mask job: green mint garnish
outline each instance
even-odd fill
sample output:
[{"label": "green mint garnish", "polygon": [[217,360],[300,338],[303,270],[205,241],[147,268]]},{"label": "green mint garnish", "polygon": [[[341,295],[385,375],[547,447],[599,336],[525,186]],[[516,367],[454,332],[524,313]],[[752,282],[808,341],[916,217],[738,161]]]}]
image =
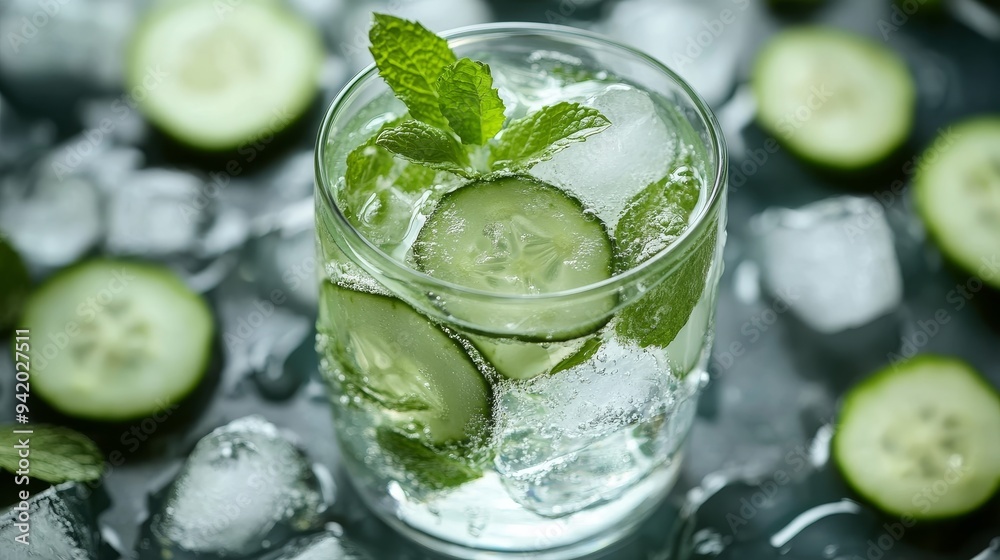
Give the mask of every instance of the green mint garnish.
[{"label": "green mint garnish", "polygon": [[445,127],[449,124],[440,111],[436,83],[444,69],[456,61],[456,57],[445,40],[417,23],[384,14],[374,14],[375,22],[369,33],[371,44],[370,48],[380,75],[406,105],[412,117],[439,127]]},{"label": "green mint garnish", "polygon": [[[613,263],[615,273],[634,268],[670,245],[687,229],[690,218],[699,200],[702,184],[690,159],[686,158],[666,177],[649,185],[630,200],[615,229],[616,251]],[[619,315],[616,330],[618,335],[643,347],[654,346],[667,347],[685,325],[705,290],[708,273],[716,247],[717,231],[712,226],[678,268],[634,303],[625,307]]]},{"label": "green mint garnish", "polygon": [[437,84],[440,102],[440,109],[451,127],[458,135],[464,144],[473,145],[482,145],[491,139],[500,131],[505,120],[503,101],[499,97],[498,90],[493,88],[493,79],[488,65],[464,57],[445,69],[439,78]]},{"label": "green mint garnish", "polygon": [[452,134],[421,121],[408,120],[395,127],[386,130],[378,134],[376,141],[378,146],[415,163],[465,176],[471,176],[469,153]]},{"label": "green mint garnish", "polygon": [[[68,428],[49,425],[0,425],[0,467],[16,474],[20,470],[19,462],[23,457],[22,452],[26,452],[29,466],[26,475],[32,478],[55,484],[68,481],[88,481],[98,479],[102,475],[104,466],[103,455],[95,443],[85,436]],[[15,434],[13,430],[32,430],[32,434]]]},{"label": "green mint garnish", "polygon": [[[375,14],[373,26],[370,31],[371,50],[380,74],[407,108],[410,119],[379,132],[376,141],[377,146],[413,163],[473,178],[501,170],[525,170],[565,148],[607,128],[611,124],[598,110],[575,103],[564,102],[549,106],[513,122],[501,133],[505,119],[505,106],[496,88],[488,65],[468,58],[458,59],[445,40],[417,23],[383,14]],[[371,176],[371,171],[350,169],[362,162],[357,157],[348,159],[347,178]],[[486,151],[489,146],[488,167]]]},{"label": "green mint garnish", "polygon": [[513,169],[525,169],[541,161],[548,159],[572,143],[583,141],[588,137],[604,130],[612,123],[597,110],[575,103],[561,102],[544,108],[536,112],[514,121],[507,128],[493,147],[491,154],[491,161],[494,167]]},{"label": "green mint garnish", "polygon": [[419,441],[387,428],[380,428],[375,435],[379,448],[397,468],[403,469],[421,485],[436,490],[443,490],[456,487],[481,477],[482,471],[445,453],[438,452],[428,447]]}]

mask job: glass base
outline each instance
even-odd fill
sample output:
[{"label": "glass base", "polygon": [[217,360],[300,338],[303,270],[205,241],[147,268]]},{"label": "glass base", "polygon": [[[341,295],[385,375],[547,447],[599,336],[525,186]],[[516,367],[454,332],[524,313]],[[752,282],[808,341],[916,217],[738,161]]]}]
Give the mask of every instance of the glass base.
[{"label": "glass base", "polygon": [[[578,560],[598,553],[629,537],[660,505],[678,478],[683,453],[677,453],[669,464],[665,465],[640,482],[614,501],[589,508],[581,512],[559,518],[537,516],[524,510],[523,514],[533,516],[541,527],[521,539],[509,534],[506,539],[492,538],[486,533],[474,537],[462,531],[445,532],[440,525],[418,527],[374,503],[363,489],[359,488],[359,494],[373,512],[404,537],[418,545],[446,557],[464,560],[503,560],[519,558],[529,558],[539,560]],[[431,534],[436,529],[454,540],[447,540]],[[610,524],[594,522],[611,518],[619,520]],[[548,534],[551,545],[540,542]],[[589,519],[576,523],[581,514]],[[503,548],[491,545],[503,540]],[[567,533],[575,539],[567,542]],[[552,534],[561,531],[563,535]]]}]

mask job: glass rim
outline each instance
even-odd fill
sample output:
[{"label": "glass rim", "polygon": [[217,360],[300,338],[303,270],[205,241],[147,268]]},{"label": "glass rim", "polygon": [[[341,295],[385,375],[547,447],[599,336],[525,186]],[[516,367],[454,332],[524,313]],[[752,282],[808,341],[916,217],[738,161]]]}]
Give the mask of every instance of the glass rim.
[{"label": "glass rim", "polygon": [[323,203],[330,208],[342,231],[359,241],[363,249],[381,272],[386,272],[446,291],[476,298],[505,301],[522,301],[526,300],[547,301],[575,298],[605,291],[611,291],[642,279],[646,272],[679,253],[689,245],[702,224],[717,206],[725,190],[728,167],[726,146],[721,127],[707,102],[678,74],[659,60],[635,48],[595,32],[561,25],[527,22],[501,22],[466,26],[439,33],[452,47],[462,39],[525,32],[587,41],[614,48],[622,53],[640,60],[671,79],[691,101],[706,124],[710,151],[715,157],[714,179],[706,202],[682,234],[665,248],[638,265],[596,282],[564,290],[535,294],[505,294],[470,287],[436,278],[393,258],[367,238],[351,224],[333,198],[332,185],[324,163],[327,141],[334,130],[333,125],[342,109],[350,105],[355,93],[375,79],[380,79],[375,63],[371,63],[355,75],[340,91],[327,109],[317,135],[314,162],[318,188]]}]

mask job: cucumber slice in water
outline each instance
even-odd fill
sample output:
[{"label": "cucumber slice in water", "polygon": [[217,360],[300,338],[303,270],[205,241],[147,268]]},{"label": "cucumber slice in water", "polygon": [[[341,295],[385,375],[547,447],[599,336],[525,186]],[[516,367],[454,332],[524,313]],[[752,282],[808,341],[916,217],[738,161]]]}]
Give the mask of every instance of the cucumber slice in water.
[{"label": "cucumber slice in water", "polygon": [[974,118],[952,127],[940,135],[921,158],[915,181],[915,198],[919,212],[932,236],[949,259],[968,273],[977,276],[996,289],[1000,289],[1000,180],[1000,116]]},{"label": "cucumber slice in water", "polygon": [[503,339],[472,335],[469,339],[489,363],[505,378],[519,380],[529,379],[542,375],[568,369],[589,359],[600,347],[602,340],[596,336],[586,337],[564,342],[529,342],[512,339]]},{"label": "cucumber slice in water", "polygon": [[895,515],[908,515],[917,519],[947,518],[970,512],[988,500],[1000,484],[1000,394],[969,365],[957,359],[939,356],[921,355],[901,364],[883,370],[853,389],[846,397],[840,415],[840,424],[832,445],[837,463],[848,482],[862,495],[885,512]]},{"label": "cucumber slice in water", "polygon": [[323,291],[326,319],[335,325],[340,335],[330,337],[338,343],[338,361],[344,370],[347,389],[382,407],[397,427],[413,424],[426,435],[425,442],[437,445],[460,442],[483,435],[491,416],[491,392],[488,384],[461,344],[425,317],[401,301],[387,296],[351,290],[328,283]]},{"label": "cucumber slice in water", "polygon": [[22,307],[30,289],[31,284],[29,275],[19,255],[4,239],[0,237],[0,333],[13,326],[20,315]]},{"label": "cucumber slice in water", "polygon": [[[501,295],[535,295],[565,291],[605,280],[611,276],[612,245],[604,226],[593,214],[586,212],[580,202],[555,187],[524,176],[508,176],[473,183],[450,193],[441,200],[418,234],[413,250],[416,265],[429,275],[459,285]],[[603,325],[616,300],[606,296],[600,300],[556,307],[540,301],[527,299],[520,303],[493,304],[480,301],[444,300],[447,311],[458,317],[480,324],[495,325],[494,332],[527,340],[568,340],[590,334]]]},{"label": "cucumber slice in water", "polygon": [[192,0],[179,0],[153,10],[136,30],[130,47],[126,73],[127,87],[148,118],[177,140],[196,148],[211,151],[230,150],[257,138],[267,141],[298,118],[304,112],[315,95],[323,50],[317,31],[276,2],[265,0],[245,0],[234,6],[223,3]]},{"label": "cucumber slice in water", "polygon": [[874,164],[888,156],[906,140],[912,127],[916,95],[913,79],[902,59],[890,50],[866,38],[829,28],[801,27],[784,31],[770,40],[759,54],[753,70],[752,87],[757,101],[759,123],[799,156],[820,165],[846,170],[860,169]]},{"label": "cucumber slice in water", "polygon": [[25,306],[23,323],[36,341],[32,372],[32,390],[56,409],[69,415],[101,421],[123,421],[154,414],[187,396],[201,381],[210,363],[214,329],[212,314],[203,299],[191,291],[169,270],[159,266],[107,260],[95,260],[78,265],[51,278],[32,294]]}]

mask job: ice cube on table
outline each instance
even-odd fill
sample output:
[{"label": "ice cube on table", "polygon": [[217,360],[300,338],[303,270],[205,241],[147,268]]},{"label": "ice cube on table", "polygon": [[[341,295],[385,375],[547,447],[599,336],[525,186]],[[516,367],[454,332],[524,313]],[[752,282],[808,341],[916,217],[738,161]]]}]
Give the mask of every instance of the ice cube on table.
[{"label": "ice cube on table", "polygon": [[[304,454],[281,434],[275,426],[258,416],[250,416],[235,421],[212,432],[198,443],[177,477],[166,490],[158,510],[151,516],[148,529],[152,538],[146,540],[147,548],[141,551],[144,558],[174,557],[184,558],[196,555],[249,556],[278,545],[296,535],[318,527],[325,507],[318,482]],[[163,550],[148,550],[157,545]]]},{"label": "ice cube on table", "polygon": [[649,95],[628,85],[614,84],[585,101],[586,105],[596,108],[613,123],[609,128],[559,152],[552,159],[540,163],[532,168],[532,176],[568,190],[576,196],[612,229],[627,201],[651,183],[667,175],[679,151],[679,142],[674,133],[667,128]]},{"label": "ice cube on table", "polygon": [[876,200],[865,197],[842,196],[824,200],[796,209],[770,209],[754,217],[751,226],[757,244],[755,251],[765,285],[774,296],[784,301],[795,315],[810,327],[822,333],[834,333],[863,325],[896,309],[902,300],[902,280],[892,232],[885,216],[885,210]]},{"label": "ice cube on table", "polygon": [[46,157],[29,172],[7,176],[0,184],[0,229],[8,235],[10,240],[29,264],[42,267],[56,267],[65,265],[75,260],[96,244],[102,232],[101,221],[101,196],[98,188],[88,176],[74,173],[60,177],[53,173]]},{"label": "ice cube on table", "polygon": [[735,2],[728,0],[693,0],[666,2],[659,0],[626,0],[613,5],[599,30],[614,38],[634,46],[656,58],[683,77],[701,95],[711,104],[722,102],[732,89],[736,66],[744,50],[743,38],[756,20],[758,9],[753,2]]},{"label": "ice cube on table", "polygon": [[268,556],[265,560],[371,560],[371,556],[355,544],[338,535],[331,532],[324,532],[317,535],[295,539],[284,547],[274,557]]},{"label": "ice cube on table", "polygon": [[[662,436],[664,425],[677,411],[678,382],[665,372],[666,357],[644,350],[628,349],[611,339],[588,362],[557,374],[536,378],[529,383],[509,385],[500,395],[497,422],[499,442],[495,466],[512,498],[524,507],[541,515],[565,515],[618,496],[657,465],[656,459],[670,454],[674,449],[658,447],[680,444],[682,436],[667,442]],[[690,416],[694,409],[683,411]]]},{"label": "ice cube on table", "polygon": [[[35,495],[23,504],[19,502],[0,516],[0,540],[3,544],[1,557],[6,560],[93,560],[111,551],[102,541],[97,524],[97,518],[103,508],[97,498],[107,498],[102,494],[96,494],[86,486],[74,483],[66,483],[50,488]],[[27,535],[19,528],[18,524],[26,524],[28,531]],[[27,538],[27,544],[17,541],[18,537]]]},{"label": "ice cube on table", "polygon": [[200,235],[207,224],[211,199],[202,196],[203,181],[197,176],[180,171],[164,169],[146,169],[131,174],[118,184],[113,186],[108,203],[106,248],[112,253],[131,255],[166,255],[178,253],[188,250],[198,242]]}]

